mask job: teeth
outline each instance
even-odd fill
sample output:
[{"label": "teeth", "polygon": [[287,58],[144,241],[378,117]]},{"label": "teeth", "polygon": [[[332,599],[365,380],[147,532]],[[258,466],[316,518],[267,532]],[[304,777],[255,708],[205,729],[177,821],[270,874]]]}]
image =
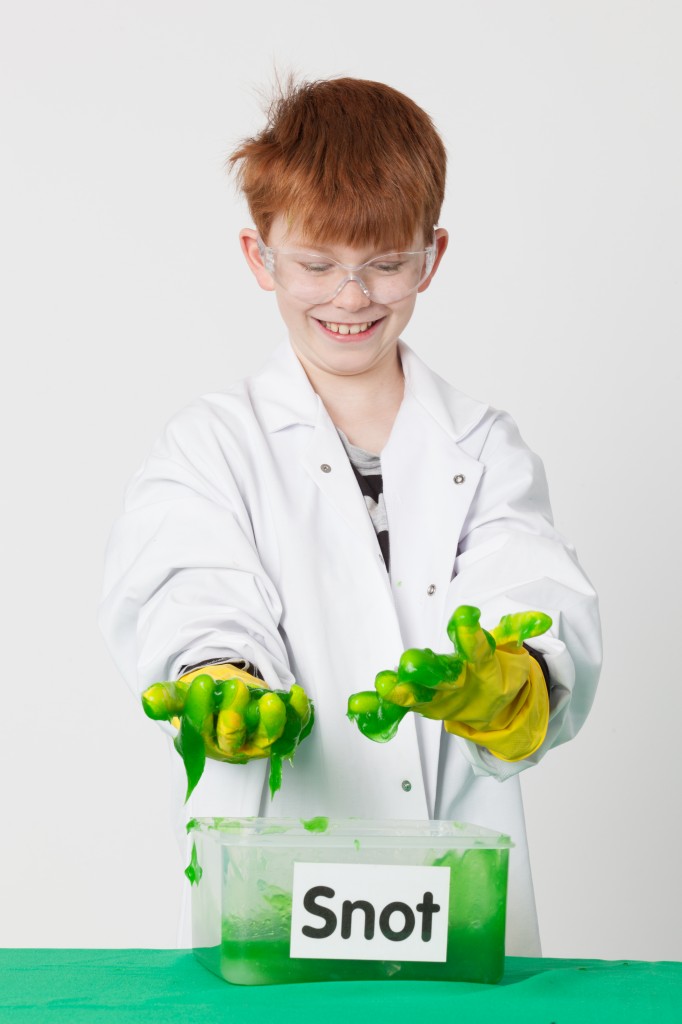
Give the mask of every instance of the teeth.
[{"label": "teeth", "polygon": [[335,333],[346,335],[350,334],[353,335],[366,331],[375,322],[373,321],[360,324],[341,324],[330,322],[323,322],[326,328]]}]

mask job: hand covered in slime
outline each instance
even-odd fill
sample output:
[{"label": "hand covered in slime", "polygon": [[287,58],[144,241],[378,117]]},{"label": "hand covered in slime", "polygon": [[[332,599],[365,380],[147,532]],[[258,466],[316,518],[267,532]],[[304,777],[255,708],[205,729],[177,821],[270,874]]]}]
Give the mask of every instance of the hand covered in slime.
[{"label": "hand covered in slime", "polygon": [[550,617],[536,610],[504,616],[490,634],[479,626],[480,610],[464,605],[455,609],[446,629],[455,649],[455,654],[436,654],[430,649],[409,649],[402,654],[397,671],[382,671],[376,676],[375,689],[350,695],[347,715],[369,739],[384,743],[393,738],[403,717],[411,710],[428,718],[442,720],[446,730],[483,746],[503,761],[516,761],[528,757],[538,749],[546,736],[550,703],[541,667],[522,645],[523,641],[546,632],[552,624]]},{"label": "hand covered in slime", "polygon": [[233,665],[210,665],[210,672],[203,668],[187,673],[176,682],[156,682],[141,695],[144,712],[152,719],[170,721],[180,728],[174,742],[184,762],[188,782],[186,802],[204,772],[206,758],[240,764],[256,759],[270,758],[269,786],[272,797],[281,785],[283,758],[292,760],[297,746],[312,730],[314,719],[313,705],[302,688],[295,683],[289,691],[270,690],[266,683]]}]

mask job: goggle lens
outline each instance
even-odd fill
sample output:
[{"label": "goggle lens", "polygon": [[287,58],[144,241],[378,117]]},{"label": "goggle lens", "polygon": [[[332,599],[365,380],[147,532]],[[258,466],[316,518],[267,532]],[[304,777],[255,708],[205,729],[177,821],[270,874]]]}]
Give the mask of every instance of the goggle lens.
[{"label": "goggle lens", "polygon": [[259,239],[259,246],[265,266],[279,285],[295,297],[314,305],[324,304],[334,298],[349,281],[356,281],[369,300],[385,305],[399,301],[415,291],[431,272],[435,258],[435,244],[423,251],[389,253],[373,259],[362,265],[354,267],[344,265],[329,257],[307,252],[291,252],[268,248]]}]

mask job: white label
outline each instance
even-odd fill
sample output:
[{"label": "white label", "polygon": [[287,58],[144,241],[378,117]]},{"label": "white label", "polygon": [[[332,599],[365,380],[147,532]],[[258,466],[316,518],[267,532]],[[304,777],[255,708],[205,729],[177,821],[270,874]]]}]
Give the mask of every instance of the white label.
[{"label": "white label", "polygon": [[447,957],[447,934],[450,880],[450,868],[442,867],[316,863],[295,863],[294,868],[290,956],[303,958],[446,962]]}]

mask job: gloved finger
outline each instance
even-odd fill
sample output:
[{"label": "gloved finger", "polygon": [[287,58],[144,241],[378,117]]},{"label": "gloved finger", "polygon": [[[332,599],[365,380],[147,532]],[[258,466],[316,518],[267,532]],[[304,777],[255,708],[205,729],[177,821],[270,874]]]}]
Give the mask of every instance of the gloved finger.
[{"label": "gloved finger", "polygon": [[290,757],[295,751],[302,728],[302,720],[290,703],[285,706],[286,717],[284,727],[280,737],[273,742],[270,749],[270,753],[283,758]]},{"label": "gloved finger", "polygon": [[[464,666],[462,659],[454,655],[434,653],[431,649],[413,649],[406,650],[402,655],[399,662],[397,675],[399,683],[408,682],[416,684],[422,687],[435,687],[445,683],[453,683],[461,676]],[[382,692],[376,683],[377,692]],[[389,673],[380,673],[381,676]]]},{"label": "gloved finger", "polygon": [[141,698],[144,711],[151,719],[168,721],[174,717],[182,715],[188,686],[185,682],[160,682],[154,684],[144,691]]},{"label": "gloved finger", "polygon": [[183,713],[183,720],[189,720],[200,733],[212,736],[213,732],[214,697],[216,686],[215,680],[206,672],[195,677],[190,684],[185,699]]},{"label": "gloved finger", "polygon": [[217,712],[221,705],[223,694],[223,683],[218,683],[210,674],[204,673],[193,678],[189,686],[185,701],[183,716],[181,720],[187,732],[187,723],[191,723],[203,738],[206,755],[213,759],[222,760],[222,752],[218,744],[216,734]]},{"label": "gloved finger", "polygon": [[[400,674],[388,669],[377,674],[375,681],[375,690],[382,700],[409,709],[418,704],[430,702],[435,692],[429,684],[424,685],[411,679],[404,682],[400,680]],[[417,651],[405,652],[409,655],[416,655],[425,654],[436,657],[431,651]],[[427,670],[430,679],[432,679],[430,666]]]},{"label": "gloved finger", "polygon": [[299,739],[299,744],[310,734],[313,728],[315,719],[315,710],[313,701],[309,700],[309,712],[307,720],[303,727]]},{"label": "gloved finger", "polygon": [[216,738],[218,747],[221,751],[229,756],[234,756],[243,744],[247,734],[246,712],[251,702],[251,691],[245,682],[239,678],[225,680],[221,685],[222,691],[216,725]]},{"label": "gloved finger", "polygon": [[480,610],[473,606],[462,605],[456,608],[447,626],[447,632],[455,648],[456,653],[469,664],[480,668],[484,666],[494,658],[495,646],[495,641],[487,631],[483,630],[480,625]]},{"label": "gloved finger", "polygon": [[464,681],[464,663],[457,655],[439,655],[428,649],[408,649],[401,657],[397,673],[389,671],[379,672],[375,681],[376,692],[386,701],[407,709],[414,709],[428,718],[441,719],[452,714],[461,704],[461,687],[456,685],[458,680]]},{"label": "gloved finger", "polygon": [[[428,704],[434,698],[436,691],[430,687],[421,685],[415,682],[397,682],[382,691],[381,686],[386,685],[385,680],[375,684],[379,696],[386,702],[409,709],[417,705]],[[383,677],[389,673],[381,673]]]},{"label": "gloved finger", "polygon": [[544,613],[537,611],[524,611],[503,616],[498,625],[491,631],[497,645],[512,645],[521,646],[526,639],[546,633],[552,624],[552,619]]},{"label": "gloved finger", "polygon": [[266,755],[273,742],[281,736],[286,722],[286,706],[279,696],[272,691],[263,695],[258,701],[259,717],[258,725],[250,739],[244,748],[245,752],[252,747],[262,756]]},{"label": "gloved finger", "polygon": [[282,780],[282,762],[284,757],[292,759],[296,748],[311,732],[314,721],[314,707],[303,688],[297,684],[292,684],[288,693],[283,695],[286,699],[286,722],[281,736],[270,747],[269,788],[272,798],[281,786]]},{"label": "gloved finger", "polygon": [[384,700],[378,693],[371,691],[365,691],[350,695],[348,702],[347,716],[351,722],[355,722],[362,733],[370,739],[376,742],[385,742],[393,738],[403,717],[409,712],[409,708],[400,706]]},{"label": "gloved finger", "polygon": [[378,673],[375,679],[375,690],[380,696],[386,699],[390,699],[390,695],[397,683],[398,679],[397,672],[386,670]]},{"label": "gloved finger", "polygon": [[301,720],[302,728],[307,725],[311,710],[311,703],[304,689],[300,685],[293,683],[289,692],[289,704],[295,711]]}]

